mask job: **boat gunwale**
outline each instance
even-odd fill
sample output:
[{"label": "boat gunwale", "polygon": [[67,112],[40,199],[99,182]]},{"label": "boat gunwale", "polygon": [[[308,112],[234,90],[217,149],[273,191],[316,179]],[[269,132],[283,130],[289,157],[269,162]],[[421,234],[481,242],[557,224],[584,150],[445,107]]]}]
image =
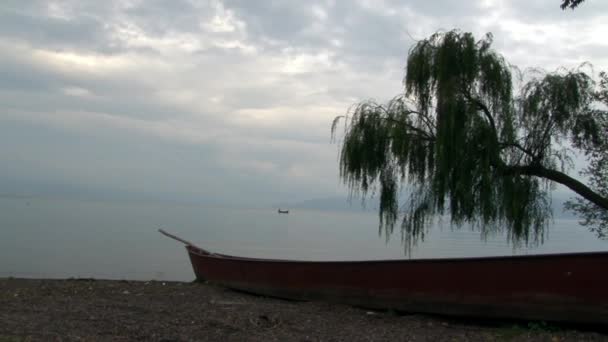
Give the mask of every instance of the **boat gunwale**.
[{"label": "boat gunwale", "polygon": [[216,259],[249,262],[286,263],[309,264],[339,264],[343,265],[348,264],[371,264],[404,263],[438,263],[455,262],[459,263],[464,262],[480,262],[525,260],[532,259],[549,259],[575,257],[583,257],[585,258],[597,256],[603,256],[608,257],[608,251],[573,252],[565,253],[532,254],[526,255],[500,256],[492,256],[458,257],[452,258],[448,257],[415,259],[389,259],[367,260],[300,260],[278,259],[247,257],[208,252],[205,250],[192,245],[185,247],[189,253],[203,257]]}]

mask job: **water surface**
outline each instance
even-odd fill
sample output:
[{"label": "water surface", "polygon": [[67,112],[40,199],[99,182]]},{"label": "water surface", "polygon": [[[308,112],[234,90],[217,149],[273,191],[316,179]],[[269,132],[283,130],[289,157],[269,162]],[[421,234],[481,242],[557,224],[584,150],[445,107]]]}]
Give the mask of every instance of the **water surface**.
[{"label": "water surface", "polygon": [[[187,255],[182,245],[159,234],[156,230],[161,227],[200,246],[213,251],[244,256],[306,260],[357,260],[406,258],[398,231],[388,242],[378,234],[378,217],[373,212],[336,212],[292,209],[288,215],[278,215],[275,209],[233,209],[159,203],[113,202],[36,199],[0,199],[0,277],[42,277],[49,278],[88,277],[114,279],[165,280],[190,280],[194,278]],[[608,242],[599,240],[574,220],[556,220],[550,231],[548,239],[542,246],[516,249],[509,245],[504,236],[489,237],[484,243],[478,233],[466,230],[453,230],[447,225],[434,227],[425,241],[412,250],[411,258],[467,257],[497,255],[536,254],[557,252],[608,251]]]}]

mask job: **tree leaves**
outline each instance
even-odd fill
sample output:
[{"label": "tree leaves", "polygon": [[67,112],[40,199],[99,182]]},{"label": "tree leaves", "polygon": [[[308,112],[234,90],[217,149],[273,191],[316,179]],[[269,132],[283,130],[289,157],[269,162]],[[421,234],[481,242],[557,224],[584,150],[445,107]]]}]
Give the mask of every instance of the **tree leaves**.
[{"label": "tree leaves", "polygon": [[[506,229],[514,243],[542,241],[547,223],[551,216],[548,193],[552,181],[558,181],[585,195],[592,191],[579,182],[553,169],[567,158],[554,144],[566,139],[579,149],[598,148],[601,122],[607,113],[595,108],[595,84],[590,76],[578,70],[544,75],[526,82],[518,96],[514,96],[510,64],[491,48],[492,38],[490,33],[477,42],[471,33],[450,31],[435,34],[417,43],[409,52],[404,82],[405,92],[384,106],[369,100],[359,103],[344,117],[346,131],[340,153],[340,176],[351,191],[366,196],[371,189],[380,193],[380,224],[387,234],[391,233],[399,215],[399,187],[403,184],[411,190],[409,199],[403,207],[402,232],[407,243],[414,243],[424,236],[425,227],[435,216],[449,214],[451,222],[457,226],[468,223],[479,229],[484,236],[494,231]],[[595,196],[594,200],[599,204],[607,199]],[[334,120],[332,133],[338,129]]]}]

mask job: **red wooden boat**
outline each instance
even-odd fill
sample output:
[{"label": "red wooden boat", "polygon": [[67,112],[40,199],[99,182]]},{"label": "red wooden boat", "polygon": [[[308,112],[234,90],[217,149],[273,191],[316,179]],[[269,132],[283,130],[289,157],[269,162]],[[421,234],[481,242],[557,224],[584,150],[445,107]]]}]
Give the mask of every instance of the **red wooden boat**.
[{"label": "red wooden boat", "polygon": [[250,258],[211,253],[189,242],[160,230],[164,234],[185,243],[197,279],[256,294],[299,300],[323,300],[370,308],[464,316],[526,319],[531,320],[562,321],[595,324],[608,324],[608,252],[597,252],[496,257],[404,260],[360,261],[296,261]]}]

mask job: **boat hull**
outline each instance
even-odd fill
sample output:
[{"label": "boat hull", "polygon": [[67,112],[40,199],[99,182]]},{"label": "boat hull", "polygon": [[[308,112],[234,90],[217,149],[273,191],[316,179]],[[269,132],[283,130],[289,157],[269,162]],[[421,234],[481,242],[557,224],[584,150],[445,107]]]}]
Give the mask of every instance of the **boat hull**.
[{"label": "boat hull", "polygon": [[197,279],[207,281],[235,289],[263,295],[299,300],[321,300],[348,304],[370,308],[451,315],[573,322],[597,324],[608,324],[608,252],[501,257],[444,259],[331,262],[297,261],[245,258],[209,253],[193,246],[187,248]]}]

